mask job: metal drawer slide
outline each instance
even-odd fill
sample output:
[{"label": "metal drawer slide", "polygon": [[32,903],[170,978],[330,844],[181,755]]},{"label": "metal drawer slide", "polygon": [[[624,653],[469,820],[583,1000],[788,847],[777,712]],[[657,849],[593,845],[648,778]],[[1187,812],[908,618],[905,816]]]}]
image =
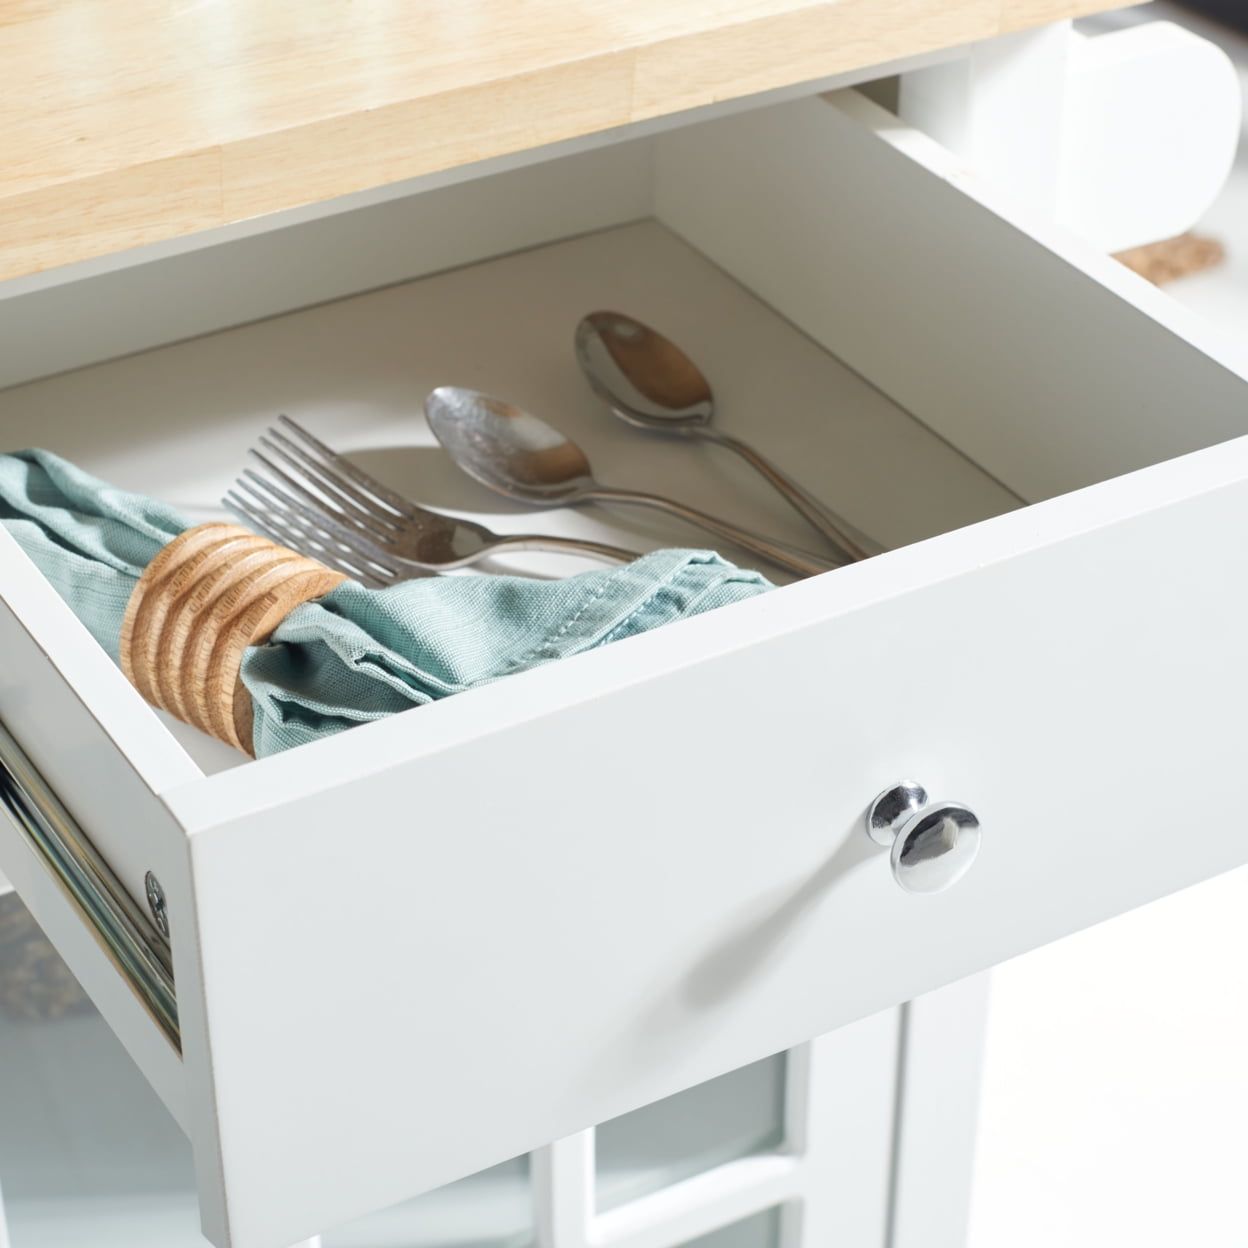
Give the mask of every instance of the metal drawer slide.
[{"label": "metal drawer slide", "polygon": [[174,979],[168,945],[98,853],[4,725],[0,721],[0,807],[47,866],[74,902],[123,976],[175,1046],[180,1049],[180,1035]]}]

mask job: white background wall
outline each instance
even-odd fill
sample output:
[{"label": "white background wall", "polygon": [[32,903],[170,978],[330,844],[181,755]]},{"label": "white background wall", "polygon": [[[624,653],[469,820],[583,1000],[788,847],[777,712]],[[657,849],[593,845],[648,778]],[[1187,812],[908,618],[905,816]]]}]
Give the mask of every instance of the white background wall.
[{"label": "white background wall", "polygon": [[[972,1216],[971,1248],[1231,1248],[1248,1242],[1248,869],[1243,869],[1010,963],[994,973]],[[1200,835],[1197,820],[1175,835]]]}]

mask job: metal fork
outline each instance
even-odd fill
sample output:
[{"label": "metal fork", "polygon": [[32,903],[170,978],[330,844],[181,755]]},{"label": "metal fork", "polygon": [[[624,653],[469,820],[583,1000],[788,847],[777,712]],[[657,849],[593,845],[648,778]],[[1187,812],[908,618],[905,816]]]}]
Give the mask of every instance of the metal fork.
[{"label": "metal fork", "polygon": [[376,588],[421,574],[464,567],[500,551],[551,551],[588,554],[619,563],[638,558],[637,552],[591,541],[550,535],[499,535],[477,523],[428,510],[399,495],[337,453],[288,416],[279,415],[280,428],[272,426],[250,453],[265,470],[245,469],[223,501],[229,509],[260,532]]}]

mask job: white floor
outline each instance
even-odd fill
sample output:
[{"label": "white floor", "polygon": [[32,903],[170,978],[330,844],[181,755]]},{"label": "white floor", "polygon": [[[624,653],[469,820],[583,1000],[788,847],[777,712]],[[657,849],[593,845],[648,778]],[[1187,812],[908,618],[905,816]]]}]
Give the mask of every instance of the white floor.
[{"label": "white floor", "polygon": [[[1243,1248],[1248,1239],[1248,871],[1244,869],[1017,960],[994,972],[970,1248],[1176,1248]],[[1246,142],[1230,184],[1201,227],[1229,247],[1228,264],[1170,286],[1171,295],[1208,317],[1248,355],[1248,146]],[[1173,829],[1175,837],[1200,836],[1203,820],[1223,817],[1217,797],[1203,811],[1195,794],[1191,824]],[[1248,45],[1223,36],[1239,60],[1248,84]],[[1149,5],[1150,16],[1173,16]]]}]

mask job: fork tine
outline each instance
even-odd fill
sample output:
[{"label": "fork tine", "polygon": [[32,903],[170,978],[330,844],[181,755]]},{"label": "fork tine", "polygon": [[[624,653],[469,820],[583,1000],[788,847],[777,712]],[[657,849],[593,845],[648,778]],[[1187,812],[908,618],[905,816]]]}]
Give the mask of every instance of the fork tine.
[{"label": "fork tine", "polygon": [[278,485],[250,469],[246,469],[236,483],[236,489],[250,495],[268,512],[277,511],[285,514],[286,522],[296,524],[298,528],[323,534],[330,539],[330,543],[357,555],[362,555],[385,572],[396,577],[400,576],[399,570],[385,559],[385,551],[359,531],[339,523],[320,508],[309,508],[290,496]]},{"label": "fork tine", "polygon": [[314,536],[293,526],[284,518],[271,511],[261,512],[230,490],[223,499],[225,506],[257,532],[280,544],[317,559],[329,566],[361,580],[367,581],[364,575],[356,569],[350,567]]},{"label": "fork tine", "polygon": [[401,519],[391,509],[357,488],[349,481],[340,476],[333,467],[327,467],[310,456],[276,429],[271,429],[258,440],[265,449],[278,456],[302,476],[309,476],[318,487],[330,495],[332,501],[342,508],[356,513],[360,519],[375,527],[386,526],[390,532],[399,530]]},{"label": "fork tine", "polygon": [[342,473],[350,478],[359,486],[371,493],[401,515],[410,515],[412,504],[409,500],[385,486],[379,481],[327,446],[287,414],[279,414],[277,418],[279,422]]},{"label": "fork tine", "polygon": [[277,542],[328,563],[336,554],[325,542],[312,533],[293,524],[288,516],[279,513],[271,507],[263,509],[232,490],[227,492],[223,500],[226,506],[257,530]]},{"label": "fork tine", "polygon": [[224,501],[226,505],[260,532],[276,541],[305,553],[373,588],[382,588],[401,578],[397,571],[375,559],[366,559],[352,550],[348,559],[342,551],[286,514],[278,513],[271,504],[261,510],[232,491],[226,494]]},{"label": "fork tine", "polygon": [[389,583],[363,566],[358,567],[349,562],[314,536],[289,524],[283,519],[278,519],[274,513],[262,513],[254,509],[237,496],[229,492],[224,499],[225,505],[254,529],[279,543],[316,559],[371,588],[379,588]]},{"label": "fork tine", "polygon": [[[253,448],[248,453],[261,464],[271,476],[280,481],[309,507],[319,514],[328,516],[352,527],[365,530],[371,539],[379,543],[393,542],[398,530],[383,526],[379,521],[351,506],[349,499],[344,499],[331,487],[324,486],[317,480],[313,484],[321,485],[322,493],[318,495],[301,480],[287,472],[260,450]],[[263,437],[260,442],[269,450],[277,450]],[[301,471],[296,464],[296,471]]]},{"label": "fork tine", "polygon": [[346,545],[353,532],[349,527],[338,525],[334,519],[315,508],[306,507],[275,483],[247,468],[235,483],[235,489],[250,497],[268,513],[277,513],[286,524],[317,533],[333,542]]},{"label": "fork tine", "polygon": [[271,512],[263,512],[253,507],[232,491],[227,491],[222,500],[224,505],[237,517],[258,533],[281,545],[288,547],[302,554],[310,554],[316,558],[328,561],[327,553],[316,547],[308,537],[289,528],[284,520]]}]

